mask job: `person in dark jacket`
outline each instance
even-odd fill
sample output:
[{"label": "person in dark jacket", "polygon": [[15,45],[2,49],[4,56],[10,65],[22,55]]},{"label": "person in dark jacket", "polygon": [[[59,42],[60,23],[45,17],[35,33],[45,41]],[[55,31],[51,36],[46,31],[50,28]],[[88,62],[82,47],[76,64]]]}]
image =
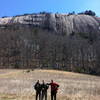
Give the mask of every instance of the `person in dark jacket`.
[{"label": "person in dark jacket", "polygon": [[53,82],[53,80],[51,80],[51,83],[47,84],[51,86],[51,100],[56,100],[56,96],[58,89],[59,85],[58,84]]},{"label": "person in dark jacket", "polygon": [[39,100],[37,99],[41,100],[41,88],[42,90],[41,85],[39,82],[39,79],[34,86],[34,88],[36,92],[36,100]]},{"label": "person in dark jacket", "polygon": [[49,87],[48,84],[45,83],[43,79],[41,86],[42,88],[42,95],[41,99],[43,100],[45,96],[45,100],[47,100],[47,91]]}]

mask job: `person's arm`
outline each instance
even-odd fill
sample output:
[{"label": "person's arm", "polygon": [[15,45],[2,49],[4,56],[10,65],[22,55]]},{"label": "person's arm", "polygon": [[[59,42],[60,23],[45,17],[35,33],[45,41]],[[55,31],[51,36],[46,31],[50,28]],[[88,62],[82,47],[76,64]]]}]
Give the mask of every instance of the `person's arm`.
[{"label": "person's arm", "polygon": [[59,87],[59,85],[56,86]]},{"label": "person's arm", "polygon": [[57,84],[57,87],[59,87],[59,84]]},{"label": "person's arm", "polygon": [[47,83],[47,85],[51,85],[51,83]]},{"label": "person's arm", "polygon": [[47,90],[49,87],[48,82],[46,85]]},{"label": "person's arm", "polygon": [[35,84],[34,87],[35,91],[36,89],[36,85],[38,84]]},{"label": "person's arm", "polygon": [[59,86],[59,84],[55,83],[58,88]]}]

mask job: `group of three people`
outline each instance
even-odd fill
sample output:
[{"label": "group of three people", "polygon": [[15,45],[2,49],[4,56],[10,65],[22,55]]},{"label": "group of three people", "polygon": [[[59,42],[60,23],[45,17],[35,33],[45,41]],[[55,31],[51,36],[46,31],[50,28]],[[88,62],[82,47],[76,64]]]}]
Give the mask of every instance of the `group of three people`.
[{"label": "group of three people", "polygon": [[51,87],[51,100],[56,100],[56,96],[59,85],[57,83],[53,82],[53,81],[52,79],[50,83],[45,83],[43,79],[42,84],[40,84],[39,79],[34,86],[34,88],[36,91],[36,100],[38,100],[39,97],[39,100],[43,100],[45,97],[45,100],[47,100],[47,91],[49,87],[50,84]]}]

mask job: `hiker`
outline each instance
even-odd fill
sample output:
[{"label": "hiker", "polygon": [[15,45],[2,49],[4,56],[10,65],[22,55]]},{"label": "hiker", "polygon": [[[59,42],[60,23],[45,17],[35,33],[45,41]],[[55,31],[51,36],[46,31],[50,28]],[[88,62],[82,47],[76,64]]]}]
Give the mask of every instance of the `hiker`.
[{"label": "hiker", "polygon": [[53,80],[51,80],[51,83],[47,84],[51,86],[51,100],[56,100],[56,96],[59,85],[58,84],[53,82]]},{"label": "hiker", "polygon": [[43,79],[41,86],[42,88],[42,95],[41,99],[43,100],[45,96],[45,100],[47,100],[47,91],[49,87],[48,84],[45,83]]},{"label": "hiker", "polygon": [[34,86],[34,88],[36,91],[36,100],[38,100],[39,97],[39,100],[41,100],[41,84],[39,83],[39,79]]}]

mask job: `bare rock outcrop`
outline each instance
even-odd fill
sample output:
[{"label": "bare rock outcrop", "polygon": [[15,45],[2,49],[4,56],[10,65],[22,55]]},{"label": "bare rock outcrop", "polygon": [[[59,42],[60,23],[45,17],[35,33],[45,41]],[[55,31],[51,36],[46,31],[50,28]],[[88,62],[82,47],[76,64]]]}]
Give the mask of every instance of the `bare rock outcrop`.
[{"label": "bare rock outcrop", "polygon": [[50,29],[58,33],[62,33],[61,34],[63,33],[70,34],[74,32],[75,33],[100,33],[100,18],[87,15],[75,15],[59,14],[51,14],[47,13],[45,14],[37,14],[25,15],[13,17],[1,18],[0,19],[0,26],[9,25],[16,24],[31,25],[43,28]]}]

